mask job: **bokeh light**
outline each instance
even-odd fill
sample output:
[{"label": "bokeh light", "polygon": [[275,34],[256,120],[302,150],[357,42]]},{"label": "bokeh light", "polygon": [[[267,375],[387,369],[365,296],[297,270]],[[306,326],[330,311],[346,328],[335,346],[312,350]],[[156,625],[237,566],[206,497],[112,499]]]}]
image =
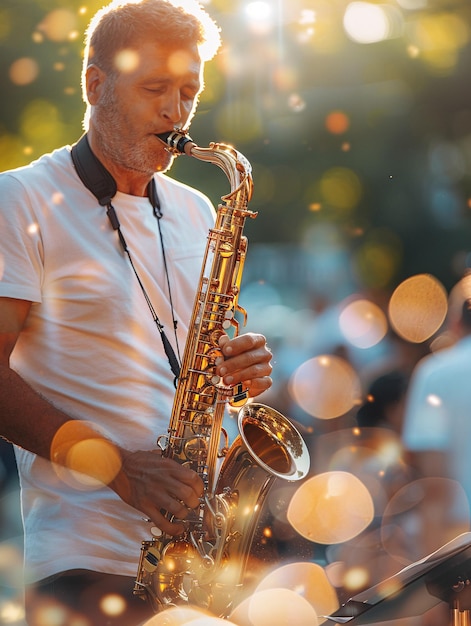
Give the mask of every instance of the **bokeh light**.
[{"label": "bokeh light", "polygon": [[257,587],[256,592],[268,589],[275,589],[277,588],[288,589],[297,593],[307,600],[315,610],[318,615],[328,615],[332,613],[337,609],[339,604],[337,594],[334,588],[327,577],[324,568],[315,563],[295,562],[283,566],[278,568],[266,575]]},{"label": "bokeh light", "polygon": [[348,129],[350,125],[350,121],[349,117],[345,112],[341,111],[331,111],[327,116],[325,121],[325,125],[328,131],[333,134],[339,135],[345,133]]},{"label": "bokeh light", "polygon": [[106,615],[111,616],[118,616],[122,614],[126,609],[126,601],[121,595],[113,594],[106,594],[100,601],[100,608],[102,612]]},{"label": "bokeh light", "polygon": [[449,74],[456,66],[458,62],[460,49],[469,42],[470,34],[469,26],[460,14],[445,12],[436,12],[432,13],[419,15],[408,27],[408,35],[410,40],[420,51],[420,56],[432,71],[442,74]]},{"label": "bokeh light", "polygon": [[77,18],[75,13],[67,9],[58,8],[50,11],[39,25],[37,29],[50,40],[54,42],[61,42],[69,40],[71,37],[75,37],[77,32]]},{"label": "bokeh light", "polygon": [[353,367],[345,360],[340,357],[328,355],[321,355],[308,360],[298,367],[291,378],[289,387],[291,395],[295,400],[308,414],[321,419],[331,419],[345,414],[354,406],[360,403],[361,397],[361,387],[359,379]]},{"label": "bokeh light", "polygon": [[360,589],[367,587],[370,580],[366,569],[359,567],[355,567],[347,570],[344,575],[342,583],[346,588],[354,591]]},{"label": "bokeh light", "polygon": [[9,74],[10,79],[14,84],[22,86],[27,85],[35,81],[39,74],[39,65],[35,59],[29,57],[25,57],[15,61],[10,67]]},{"label": "bokeh light", "polygon": [[368,300],[362,299],[357,299],[344,305],[339,317],[339,322],[340,328],[345,337],[351,344],[361,348],[368,348],[373,346],[380,342],[386,334],[388,329],[388,324],[386,316],[378,305]]},{"label": "bokeh light", "polygon": [[454,325],[461,316],[462,306],[465,301],[471,298],[471,273],[467,273],[463,278],[454,285],[450,292],[448,302],[448,316],[450,320],[450,323]]},{"label": "bokeh light", "polygon": [[5,601],[0,601],[0,622],[5,626],[11,625],[13,626],[24,623],[24,619],[25,615],[24,608],[21,602],[19,601],[3,600]]},{"label": "bokeh light", "polygon": [[391,37],[399,35],[396,21],[401,18],[397,12],[392,13],[392,8],[385,5],[359,1],[349,3],[345,11],[343,23],[347,35],[354,41],[361,44],[369,44],[382,41]]},{"label": "bokeh light", "polygon": [[117,475],[121,468],[121,457],[115,446],[108,440],[101,436],[95,424],[80,420],[72,420],[67,422],[56,432],[51,445],[51,459],[56,462],[55,468],[57,473],[64,481],[78,489],[96,489],[112,482]]},{"label": "bokeh light", "polygon": [[[173,606],[159,612],[148,620],[147,620],[143,626],[186,626],[191,623],[201,620],[204,625],[204,620],[211,620],[212,618],[211,614],[197,607],[181,605],[183,606]],[[231,622],[224,622],[229,626],[231,625]]]},{"label": "bokeh light", "polygon": [[24,142],[34,145],[36,150],[40,150],[48,144],[52,138],[60,144],[70,130],[63,122],[59,111],[52,101],[41,99],[33,99],[22,109],[19,119],[21,136]]},{"label": "bokeh light", "polygon": [[347,168],[340,167],[336,167],[325,172],[321,179],[320,188],[325,201],[334,207],[346,211],[351,211],[358,203],[362,194],[362,184],[358,176],[354,171]]},{"label": "bokeh light", "polygon": [[124,49],[119,51],[116,55],[114,59],[114,64],[116,69],[124,73],[130,73],[134,71],[138,67],[139,63],[139,55],[133,50],[128,49]]},{"label": "bokeh light", "polygon": [[392,326],[400,336],[411,342],[420,343],[428,339],[438,331],[446,317],[448,306],[447,292],[439,280],[429,274],[419,274],[411,277],[402,282],[394,291],[389,301],[389,318]]},{"label": "bokeh light", "polygon": [[314,608],[307,600],[297,593],[288,589],[279,588],[273,589],[269,588],[255,593],[242,603],[231,613],[230,618],[238,626],[291,626],[295,617],[297,626],[311,626],[317,623],[317,614]]},{"label": "bokeh light", "polygon": [[295,493],[290,503],[287,516],[289,521],[299,534],[311,541],[322,544],[334,544],[347,541],[362,532],[371,522],[374,516],[374,505],[368,490],[358,478],[349,472],[333,471],[314,476],[302,484]]},{"label": "bokeh light", "polygon": [[401,264],[403,256],[402,251],[402,243],[398,237],[392,232],[384,229],[369,229],[361,244],[355,252],[354,257],[356,270],[363,284],[368,287],[376,289],[386,288],[393,280]]},{"label": "bokeh light", "polygon": [[227,626],[228,623],[231,626],[231,623],[226,620],[219,617],[199,617],[197,618],[185,623],[185,626]]},{"label": "bokeh light", "polygon": [[68,623],[72,618],[72,612],[54,600],[46,598],[46,599],[35,602],[31,615],[34,624],[38,626],[57,626]]},{"label": "bokeh light", "polygon": [[257,0],[258,1],[249,2],[245,7],[245,14],[247,18],[247,24],[250,30],[255,33],[260,35],[268,32],[272,29],[274,24],[273,15],[273,10],[271,6],[268,2]]}]

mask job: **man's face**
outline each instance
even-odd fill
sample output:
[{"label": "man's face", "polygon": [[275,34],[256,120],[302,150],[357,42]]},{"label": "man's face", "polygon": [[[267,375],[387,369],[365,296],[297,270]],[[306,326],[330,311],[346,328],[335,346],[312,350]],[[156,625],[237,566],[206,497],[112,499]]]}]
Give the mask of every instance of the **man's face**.
[{"label": "man's face", "polygon": [[115,80],[105,76],[98,89],[96,101],[92,108],[90,125],[104,154],[122,168],[149,175],[156,171],[164,171],[171,165],[173,158],[155,135],[178,128],[187,127],[195,111],[199,94],[202,87],[202,64],[196,46],[167,48],[152,41],[145,41],[136,48],[121,52],[116,60],[118,74]]}]

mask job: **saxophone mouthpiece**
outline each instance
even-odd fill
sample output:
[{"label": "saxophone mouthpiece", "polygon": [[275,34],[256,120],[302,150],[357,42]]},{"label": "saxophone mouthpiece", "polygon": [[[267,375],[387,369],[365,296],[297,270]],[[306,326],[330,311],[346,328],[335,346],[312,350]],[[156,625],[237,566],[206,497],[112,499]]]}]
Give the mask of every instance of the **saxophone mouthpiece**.
[{"label": "saxophone mouthpiece", "polygon": [[197,145],[186,132],[181,130],[173,131],[156,135],[160,140],[164,142],[171,153],[175,155],[182,154],[186,154],[190,155],[192,146]]}]

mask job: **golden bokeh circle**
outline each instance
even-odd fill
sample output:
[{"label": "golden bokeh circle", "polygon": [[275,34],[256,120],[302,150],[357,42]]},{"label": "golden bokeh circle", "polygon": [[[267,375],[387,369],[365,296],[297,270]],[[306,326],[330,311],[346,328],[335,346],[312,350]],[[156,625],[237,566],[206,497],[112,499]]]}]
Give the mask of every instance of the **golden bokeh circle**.
[{"label": "golden bokeh circle", "polygon": [[336,592],[329,580],[323,567],[318,564],[310,562],[294,562],[282,566],[268,573],[258,585],[256,591],[257,592],[267,589],[278,588],[288,589],[296,592],[307,600],[320,616],[330,614],[338,608],[338,600]]},{"label": "golden bokeh circle", "polygon": [[290,393],[299,406],[310,415],[320,419],[332,419],[345,414],[361,401],[361,386],[358,376],[353,368],[345,359],[331,355],[319,355],[301,364],[293,374],[289,383],[289,389]]},{"label": "golden bokeh circle", "polygon": [[361,533],[372,521],[374,514],[374,506],[372,498],[367,488],[358,478],[349,472],[339,471],[332,471],[314,476],[300,486],[293,497],[288,508],[287,518],[290,523],[300,535],[313,542],[329,545],[341,543],[349,540]]},{"label": "golden bokeh circle", "polygon": [[358,299],[346,304],[340,314],[339,319],[340,329],[347,340],[354,346],[364,349],[377,345],[386,335],[388,328],[388,324],[386,316],[377,304],[365,299]]},{"label": "golden bokeh circle", "polygon": [[431,337],[438,331],[446,317],[448,306],[447,292],[441,283],[436,278],[429,274],[420,274],[411,277],[400,283],[391,296],[388,309],[390,323],[399,336],[413,343],[422,343]]}]

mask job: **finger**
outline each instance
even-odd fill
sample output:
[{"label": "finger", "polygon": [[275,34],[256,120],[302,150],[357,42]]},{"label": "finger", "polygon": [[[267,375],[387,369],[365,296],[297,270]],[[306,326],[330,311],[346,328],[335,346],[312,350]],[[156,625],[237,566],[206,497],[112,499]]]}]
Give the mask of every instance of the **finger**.
[{"label": "finger", "polygon": [[245,333],[245,334],[237,336],[231,339],[226,335],[221,336],[219,343],[224,356],[227,357],[233,357],[244,353],[266,347],[266,338],[262,335],[254,333]]},{"label": "finger", "polygon": [[180,518],[172,517],[168,517],[163,509],[160,511],[155,509],[148,514],[148,518],[154,526],[153,534],[158,535],[157,530],[168,534],[174,536],[180,535],[184,532],[185,528],[184,524]]},{"label": "finger", "polygon": [[204,490],[204,485],[202,480],[198,474],[188,466],[179,463],[173,459],[159,457],[155,462],[156,478],[161,482],[161,486],[170,494],[183,501],[191,508],[195,507]]},{"label": "finger", "polygon": [[161,512],[168,514],[168,517],[173,517],[180,520],[183,520],[187,518],[191,510],[184,502],[175,497],[168,497],[162,505]]},{"label": "finger", "polygon": [[265,377],[254,379],[256,380],[244,381],[243,383],[244,387],[248,389],[249,397],[255,397],[268,390],[272,386],[273,382],[271,377],[265,375]]},{"label": "finger", "polygon": [[199,504],[204,490],[203,484],[200,478],[198,476],[198,482],[197,486],[190,485],[186,485],[182,483],[178,483],[175,487],[174,492],[175,498],[183,503],[187,508],[192,509],[196,508]]},{"label": "finger", "polygon": [[148,505],[143,507],[143,511],[146,515],[146,519],[154,524],[156,528],[163,532],[173,535],[181,534],[185,528],[185,521],[192,512],[184,503],[173,497],[168,496],[166,497],[160,497],[158,504],[148,502]]},{"label": "finger", "polygon": [[258,355],[249,354],[229,360],[218,368],[218,373],[223,379],[224,384],[229,385],[233,385],[248,380],[253,380],[259,378],[269,377],[272,372],[272,367],[270,362],[265,360],[260,361]]},{"label": "finger", "polygon": [[[231,356],[227,355],[222,359],[216,359],[216,370],[219,371],[225,369],[232,371],[248,365],[259,363],[270,363],[273,355],[264,345],[258,348],[252,347],[248,350],[241,351],[236,354],[235,350]],[[225,346],[223,351],[227,352],[229,346]]]},{"label": "finger", "polygon": [[194,508],[199,505],[199,501],[204,491],[204,485],[202,480],[196,472],[182,465],[178,465],[173,476],[174,480],[172,492],[176,498],[182,501],[190,508]]}]

